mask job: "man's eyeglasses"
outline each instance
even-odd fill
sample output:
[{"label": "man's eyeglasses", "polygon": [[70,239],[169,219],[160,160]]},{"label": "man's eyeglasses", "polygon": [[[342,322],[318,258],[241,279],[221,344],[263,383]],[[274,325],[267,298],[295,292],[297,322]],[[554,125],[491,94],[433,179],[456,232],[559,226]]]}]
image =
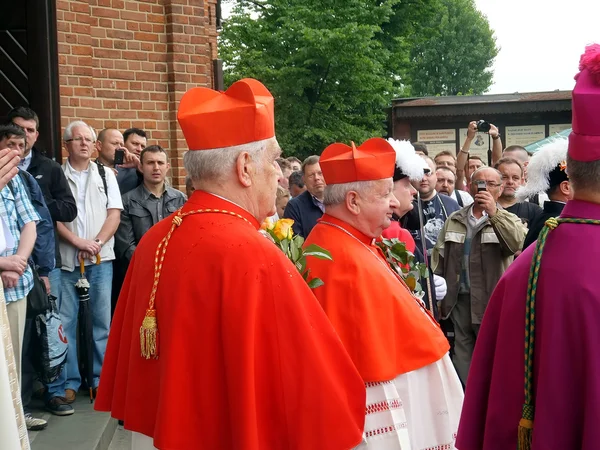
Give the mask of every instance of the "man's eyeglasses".
[{"label": "man's eyeglasses", "polygon": [[[499,187],[503,184],[501,183],[497,183],[490,181],[485,181],[487,189],[488,188],[494,188]],[[478,180],[473,183],[477,183],[483,181],[485,180]]]},{"label": "man's eyeglasses", "polygon": [[90,144],[92,144],[94,141],[92,139],[83,137],[74,137],[76,138],[69,139],[64,142],[76,142],[80,143],[80,144],[84,142]]}]

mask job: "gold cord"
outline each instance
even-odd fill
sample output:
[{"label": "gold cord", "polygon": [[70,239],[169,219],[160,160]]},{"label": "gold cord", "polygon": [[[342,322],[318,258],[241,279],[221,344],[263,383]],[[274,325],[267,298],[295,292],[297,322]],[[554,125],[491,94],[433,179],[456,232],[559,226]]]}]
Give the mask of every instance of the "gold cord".
[{"label": "gold cord", "polygon": [[176,228],[182,224],[185,217],[196,214],[208,213],[225,214],[240,218],[252,226],[252,223],[246,218],[239,214],[227,210],[211,209],[202,209],[189,211],[184,213],[179,209],[172,220],[172,224],[167,234],[161,241],[158,246],[155,254],[154,269],[154,279],[148,307],[144,319],[140,328],[140,344],[142,357],[146,359],[158,359],[158,324],[155,306],[155,300],[166,252],[171,237]]}]

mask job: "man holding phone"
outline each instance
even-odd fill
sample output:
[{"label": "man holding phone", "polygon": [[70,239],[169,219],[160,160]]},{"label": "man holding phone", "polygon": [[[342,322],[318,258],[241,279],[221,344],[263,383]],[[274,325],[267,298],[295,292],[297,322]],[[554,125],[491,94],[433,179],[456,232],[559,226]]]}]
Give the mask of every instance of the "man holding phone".
[{"label": "man holding phone", "polygon": [[139,158],[125,148],[123,136],[119,130],[111,128],[106,128],[99,132],[96,144],[96,148],[98,155],[96,162],[105,167],[113,169],[117,179],[121,195],[122,195],[140,185],[142,179],[138,171],[139,167]]},{"label": "man holding phone", "polygon": [[480,325],[489,299],[499,279],[513,260],[515,253],[521,249],[527,231],[518,217],[504,210],[497,203],[503,188],[500,172],[494,168],[482,167],[473,173],[470,188],[475,203],[463,208],[450,216],[439,235],[432,257],[432,268],[436,274],[445,278],[447,282],[447,294],[442,301],[440,309],[442,319],[450,318],[455,329],[455,344],[453,361],[462,382],[466,384],[471,359]]}]

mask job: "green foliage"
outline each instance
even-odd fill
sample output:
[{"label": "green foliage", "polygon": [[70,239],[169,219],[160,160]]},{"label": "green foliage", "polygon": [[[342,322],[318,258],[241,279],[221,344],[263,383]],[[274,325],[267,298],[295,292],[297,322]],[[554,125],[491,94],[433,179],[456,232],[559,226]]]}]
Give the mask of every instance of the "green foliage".
[{"label": "green foliage", "polygon": [[[468,45],[478,52],[486,41],[477,34],[486,32],[492,36],[486,21],[476,10],[465,11],[464,5],[473,4],[471,0],[302,0],[238,0],[220,35],[219,52],[225,64],[225,86],[241,78],[252,77],[261,80],[275,96],[277,136],[285,155],[295,155],[300,158],[319,153],[332,142],[362,142],[368,138],[385,134],[386,109],[394,97],[425,92],[440,86],[439,94],[485,90],[491,82],[491,74],[484,80],[475,79],[471,74],[489,67],[469,63],[469,78],[456,83],[447,74],[456,73],[454,52],[444,58],[437,57],[440,51],[447,51],[441,38],[464,39],[466,33],[470,33],[474,40],[462,41],[447,50]],[[469,24],[464,33],[449,32],[465,21]],[[454,18],[453,13],[465,14],[466,18]],[[449,68],[433,68],[442,62]],[[429,45],[435,46],[435,53],[429,51]],[[422,79],[422,74],[431,74],[430,78]],[[445,28],[439,29],[441,19]],[[474,46],[475,38],[481,43]],[[493,59],[487,50],[489,61]]]},{"label": "green foliage", "polygon": [[386,257],[388,264],[399,274],[403,277],[406,283],[413,292],[418,295],[422,294],[423,290],[419,282],[420,278],[426,278],[430,275],[425,264],[419,263],[415,260],[414,254],[407,250],[405,244],[394,237],[393,239],[384,239],[376,244],[381,248]]},{"label": "green foliage", "polygon": [[301,235],[294,236],[292,229],[293,220],[289,219],[281,219],[276,222],[266,221],[262,230],[286,256],[294,265],[312,290],[325,284],[318,278],[314,278],[309,281],[310,269],[306,268],[307,263],[306,256],[312,256],[324,260],[333,260],[330,252],[314,243],[303,249],[304,239]]},{"label": "green foliage", "polygon": [[471,95],[484,93],[491,86],[493,75],[491,67],[499,49],[486,17],[477,10],[474,0],[440,0],[439,13],[423,24],[424,32],[413,36],[408,74],[411,86],[411,96],[458,95]]},{"label": "green foliage", "polygon": [[253,77],[262,81],[272,92],[276,100],[276,126],[278,139],[286,155],[293,154],[302,158],[312,154],[319,154],[328,145],[336,141],[348,142],[352,140],[362,142],[370,137],[384,135],[385,109],[393,94],[393,83],[388,68],[391,55],[378,38],[383,24],[388,21],[392,13],[392,6],[399,0],[331,0],[326,2],[313,0],[271,0],[258,3],[243,0],[238,2],[222,30],[219,50],[226,65],[226,85],[245,77]]}]

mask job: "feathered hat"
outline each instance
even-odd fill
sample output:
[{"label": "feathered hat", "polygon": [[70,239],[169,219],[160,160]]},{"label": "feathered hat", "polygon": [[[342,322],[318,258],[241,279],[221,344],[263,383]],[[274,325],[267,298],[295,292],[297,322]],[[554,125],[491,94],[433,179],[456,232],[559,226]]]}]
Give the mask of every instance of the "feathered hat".
[{"label": "feathered hat", "polygon": [[516,193],[517,201],[522,201],[534,195],[541,193],[548,193],[548,191],[563,182],[568,180],[566,169],[566,162],[569,140],[565,137],[557,136],[543,146],[532,156],[527,168],[527,184],[519,188]]},{"label": "feathered hat", "polygon": [[569,156],[577,161],[587,162],[600,160],[600,44],[588,45],[581,58],[579,67],[580,71],[576,76],[576,84],[572,94],[572,132],[569,137]]},{"label": "feathered hat", "polygon": [[420,181],[423,177],[425,173],[430,171],[426,161],[421,156],[417,155],[413,146],[408,140],[396,140],[390,137],[388,141],[391,145],[396,153],[395,168],[393,178],[394,182],[406,177],[413,181]]}]

